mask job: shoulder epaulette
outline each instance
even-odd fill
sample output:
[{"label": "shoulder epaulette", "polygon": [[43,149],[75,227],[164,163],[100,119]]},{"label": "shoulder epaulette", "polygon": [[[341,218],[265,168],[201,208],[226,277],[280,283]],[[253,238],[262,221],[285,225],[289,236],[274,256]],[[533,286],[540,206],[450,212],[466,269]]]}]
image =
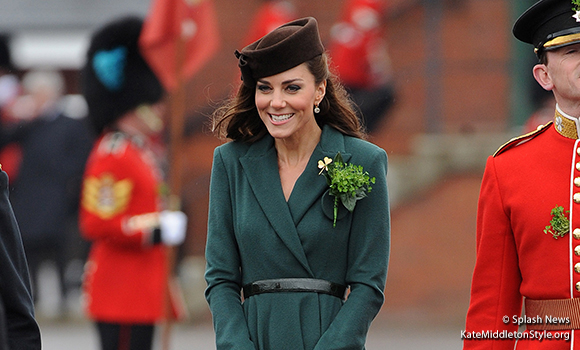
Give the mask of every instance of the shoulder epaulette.
[{"label": "shoulder epaulette", "polygon": [[535,130],[526,134],[513,138],[501,146],[493,155],[494,157],[510,149],[528,141],[532,139],[546,130],[551,126],[553,122],[551,121],[543,125],[541,125]]},{"label": "shoulder epaulette", "polygon": [[130,141],[124,133],[118,132],[112,132],[105,135],[102,140],[99,146],[99,151],[106,154],[119,154],[125,150]]}]

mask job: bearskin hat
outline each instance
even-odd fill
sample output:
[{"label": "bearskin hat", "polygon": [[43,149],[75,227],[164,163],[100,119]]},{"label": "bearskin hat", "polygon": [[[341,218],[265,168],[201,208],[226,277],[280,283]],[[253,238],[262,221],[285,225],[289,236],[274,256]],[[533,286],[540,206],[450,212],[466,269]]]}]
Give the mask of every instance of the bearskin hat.
[{"label": "bearskin hat", "polygon": [[141,17],[129,16],[117,19],[105,25],[93,34],[87,54],[86,63],[82,70],[82,90],[88,104],[90,120],[98,133],[129,111],[143,104],[150,104],[158,102],[163,96],[164,90],[160,82],[142,56],[139,49],[138,40],[143,24]]}]

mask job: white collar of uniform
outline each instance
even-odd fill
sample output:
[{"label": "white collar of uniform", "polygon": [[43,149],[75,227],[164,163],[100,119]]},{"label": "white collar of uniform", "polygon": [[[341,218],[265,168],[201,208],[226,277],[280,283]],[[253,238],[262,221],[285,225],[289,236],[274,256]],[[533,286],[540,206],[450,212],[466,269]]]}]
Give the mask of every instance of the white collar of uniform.
[{"label": "white collar of uniform", "polygon": [[560,109],[559,105],[556,105],[556,112],[554,118],[554,123],[556,131],[565,137],[573,139],[580,139],[580,123],[579,119],[571,116],[567,114]]}]

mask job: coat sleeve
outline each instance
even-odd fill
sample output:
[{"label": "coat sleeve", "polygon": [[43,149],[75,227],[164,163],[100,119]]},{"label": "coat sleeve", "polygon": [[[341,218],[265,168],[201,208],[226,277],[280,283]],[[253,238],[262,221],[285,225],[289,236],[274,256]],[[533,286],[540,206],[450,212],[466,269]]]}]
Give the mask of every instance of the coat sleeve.
[{"label": "coat sleeve", "polygon": [[[470,304],[467,315],[463,346],[463,349],[514,349],[515,340],[484,340],[478,339],[472,340],[471,336],[477,333],[492,331],[504,331],[513,332],[517,331],[517,325],[512,322],[511,318],[515,315],[521,315],[522,297],[519,291],[521,276],[518,263],[516,246],[509,218],[504,209],[493,156],[487,162],[480,193],[477,218],[477,237],[476,241],[477,257],[472,280]],[[503,322],[506,315],[509,319],[508,325]]]},{"label": "coat sleeve", "polygon": [[6,330],[1,330],[7,334],[9,349],[20,350],[37,350],[41,349],[40,331],[34,317],[34,310],[28,269],[19,229],[8,198],[8,176],[4,171],[0,171],[0,282],[1,301],[4,307]]},{"label": "coat sleeve", "polygon": [[316,346],[314,350],[349,349],[363,349],[370,324],[378,313],[384,301],[384,293],[390,249],[390,215],[387,186],[387,157],[385,151],[381,150],[374,155],[367,169],[366,164],[364,170],[377,179],[367,197],[358,201],[354,210],[349,242],[348,263],[346,282],[350,287],[350,293],[347,300],[328,329],[322,336]]},{"label": "coat sleeve", "polygon": [[219,147],[214,154],[210,185],[210,193],[206,258],[207,264],[205,276],[207,287],[205,295],[211,309],[216,337],[216,350],[232,349],[239,350],[256,350],[255,344],[251,341],[241,302],[241,286],[240,257],[234,233],[233,211],[230,191],[230,185]]}]

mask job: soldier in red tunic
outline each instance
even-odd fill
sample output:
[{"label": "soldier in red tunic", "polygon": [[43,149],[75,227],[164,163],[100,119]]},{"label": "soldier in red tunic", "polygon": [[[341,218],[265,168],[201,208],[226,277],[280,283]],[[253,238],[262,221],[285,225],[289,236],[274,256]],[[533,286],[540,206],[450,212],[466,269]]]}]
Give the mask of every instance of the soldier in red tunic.
[{"label": "soldier in red tunic", "polygon": [[541,0],[525,12],[516,22],[512,32],[520,40],[533,45],[540,61],[533,69],[533,76],[543,88],[553,92],[557,104],[554,119],[536,131],[510,141],[488,159],[481,187],[477,220],[477,258],[472,282],[470,303],[465,329],[462,333],[464,349],[580,349],[580,121],[580,2],[568,0]]},{"label": "soldier in red tunic", "polygon": [[294,6],[291,2],[284,0],[263,0],[262,3],[254,15],[251,21],[251,25],[243,41],[243,46],[248,45],[261,38],[278,27],[292,20],[296,19],[296,10]]},{"label": "soldier in red tunic", "polygon": [[344,2],[339,21],[332,26],[329,47],[329,51],[334,68],[339,77],[341,82],[347,89],[359,109],[359,116],[364,122],[366,129],[371,133],[377,129],[381,121],[394,102],[395,92],[394,79],[385,37],[386,27],[386,19],[389,6],[387,0],[348,0]]},{"label": "soldier in red tunic", "polygon": [[181,244],[185,236],[186,217],[184,213],[164,210],[162,192],[163,178],[153,141],[163,126],[163,90],[159,82],[139,53],[137,41],[142,25],[142,19],[129,17],[108,24],[94,34],[88,52],[87,63],[83,70],[83,86],[89,109],[89,115],[100,136],[94,146],[86,166],[81,203],[80,222],[83,235],[93,243],[86,267],[84,285],[87,312],[97,325],[103,350],[151,350],[155,323],[164,318],[168,272],[165,246]]}]

